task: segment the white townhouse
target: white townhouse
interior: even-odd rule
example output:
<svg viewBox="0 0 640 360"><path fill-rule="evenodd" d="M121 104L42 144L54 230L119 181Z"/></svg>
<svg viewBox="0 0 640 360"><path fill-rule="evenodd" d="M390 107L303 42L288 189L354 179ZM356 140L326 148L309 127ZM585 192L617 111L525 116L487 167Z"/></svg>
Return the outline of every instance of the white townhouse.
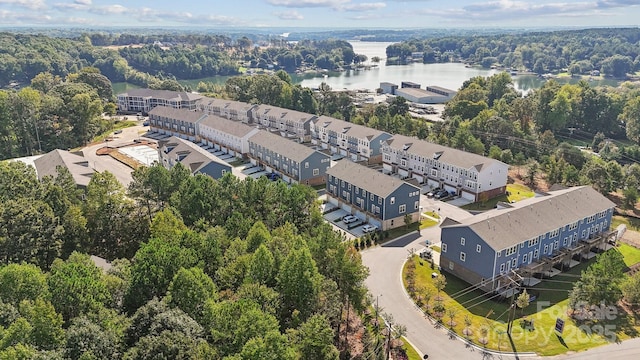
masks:
<svg viewBox="0 0 640 360"><path fill-rule="evenodd" d="M253 122L252 111L258 106L242 102L206 97L198 101L198 109L208 114L216 115L230 120L239 121L250 125Z"/></svg>
<svg viewBox="0 0 640 360"><path fill-rule="evenodd" d="M383 131L326 116L321 116L314 120L311 129L311 142L321 148L330 150L332 154L339 154L349 158L354 161L366 161L369 163L380 163L382 160L381 145L383 140L389 139L392 135Z"/></svg>
<svg viewBox="0 0 640 360"><path fill-rule="evenodd" d="M193 93L164 90L157 90L142 88L140 89L133 89L125 93L117 95L117 106L119 111L123 113L139 113L148 114L151 110L157 106L164 106L179 109L195 110L197 107L197 102L203 98L201 95Z"/></svg>
<svg viewBox="0 0 640 360"><path fill-rule="evenodd" d="M163 106L157 106L149 112L150 131L167 134L194 141L198 140L200 136L198 132L198 122L209 116L203 112L199 111L191 111L187 109L179 109Z"/></svg>
<svg viewBox="0 0 640 360"><path fill-rule="evenodd" d="M200 136L200 141L213 147L217 150L221 150L227 153L235 156L241 158L249 153L249 138L261 130L238 121L234 121L215 115L209 115L198 122L198 132Z"/></svg>
<svg viewBox="0 0 640 360"><path fill-rule="evenodd" d="M267 105L260 105L252 109L253 118L256 123L266 128L271 129L278 130L281 136L301 142L308 142L310 139L310 130L312 122L317 118L317 115L310 114L293 110Z"/></svg>
<svg viewBox="0 0 640 360"><path fill-rule="evenodd" d="M508 171L508 165L500 161L479 155L448 147L415 138L399 135L394 135L382 143L383 169L386 173L397 173L403 178L414 178L420 183L432 188L438 187L443 188L471 201L478 201L484 198L488 199L504 194L506 190Z"/></svg>

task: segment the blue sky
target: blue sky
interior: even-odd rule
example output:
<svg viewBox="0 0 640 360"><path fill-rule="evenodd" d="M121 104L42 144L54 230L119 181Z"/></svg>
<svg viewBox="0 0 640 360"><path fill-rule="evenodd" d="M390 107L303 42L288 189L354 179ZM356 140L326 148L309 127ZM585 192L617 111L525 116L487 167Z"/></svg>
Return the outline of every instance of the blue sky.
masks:
<svg viewBox="0 0 640 360"><path fill-rule="evenodd" d="M80 26L85 27L128 26L158 27L180 26L216 28L225 27L266 27L389 28L453 28L476 27L553 27L564 26L587 27L612 26L638 26L640 22L640 0L395 0L188 0L184 1L168 0L143 1L129 0L0 0L0 26Z"/></svg>

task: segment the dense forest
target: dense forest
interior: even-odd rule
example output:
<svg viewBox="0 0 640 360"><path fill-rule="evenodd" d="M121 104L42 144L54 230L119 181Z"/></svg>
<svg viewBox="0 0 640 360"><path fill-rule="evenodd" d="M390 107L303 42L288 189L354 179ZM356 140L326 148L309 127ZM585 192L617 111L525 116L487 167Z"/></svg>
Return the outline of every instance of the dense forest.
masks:
<svg viewBox="0 0 640 360"><path fill-rule="evenodd" d="M593 70L597 70L608 76L619 78L625 78L627 74L640 70L640 29L636 28L626 29L597 29L545 32L532 32L517 34L479 35L432 37L421 39L413 39L390 45L386 52L388 58L396 58L405 63L411 56L412 52L423 52L423 59L425 63L454 61L459 60L488 67L498 65L523 71L532 71L539 74L567 71L572 74L588 74Z"/></svg>
<svg viewBox="0 0 640 360"><path fill-rule="evenodd" d="M367 301L363 282L367 273L356 250L321 219L314 189L265 179L240 181L230 174L218 181L204 175L193 176L181 164L169 170L160 165L135 169L131 186L125 190L109 172L95 173L85 191L77 189L67 169L59 169L59 176L38 181L33 169L20 162L1 162L0 173L0 359L303 359L374 358L384 355L369 316L364 311ZM105 271L97 267L87 254L99 255L111 261L112 267Z"/></svg>

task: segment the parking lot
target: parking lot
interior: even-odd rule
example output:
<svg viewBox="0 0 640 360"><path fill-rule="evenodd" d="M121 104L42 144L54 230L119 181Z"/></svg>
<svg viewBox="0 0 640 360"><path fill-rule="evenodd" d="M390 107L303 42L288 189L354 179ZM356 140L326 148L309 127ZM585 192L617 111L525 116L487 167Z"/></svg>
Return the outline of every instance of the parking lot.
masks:
<svg viewBox="0 0 640 360"><path fill-rule="evenodd" d="M342 220L343 217L351 213L339 208L329 212L325 212L336 207L332 204L327 203L322 205L322 210L324 218L335 227L340 230L349 234L354 237L360 237L364 235L363 226L367 224L367 222L360 219L358 221L348 224L344 223ZM356 226L350 229L349 230L349 226L353 226L356 225Z"/></svg>

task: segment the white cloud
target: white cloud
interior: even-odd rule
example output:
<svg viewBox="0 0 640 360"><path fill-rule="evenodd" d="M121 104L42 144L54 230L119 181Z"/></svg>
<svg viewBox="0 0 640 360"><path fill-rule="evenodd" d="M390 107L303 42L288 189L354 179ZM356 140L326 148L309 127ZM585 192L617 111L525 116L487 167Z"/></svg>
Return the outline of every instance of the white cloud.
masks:
<svg viewBox="0 0 640 360"><path fill-rule="evenodd" d="M350 3L350 0L268 0L269 3L273 5L286 7L297 8L322 7L336 8L341 6L341 5Z"/></svg>
<svg viewBox="0 0 640 360"><path fill-rule="evenodd" d="M192 25L207 25L218 26L241 25L245 22L233 17L214 15L195 15L189 12L169 12L159 11L148 8L144 8L135 12L138 21L149 23L159 23L170 22L187 24Z"/></svg>
<svg viewBox="0 0 640 360"><path fill-rule="evenodd" d="M386 4L382 2L376 2L374 3L369 3L349 4L342 7L340 8L347 11L368 11L381 9L386 7Z"/></svg>
<svg viewBox="0 0 640 360"><path fill-rule="evenodd" d="M123 6L118 4L113 4L115 5L100 6L91 8L88 10L93 13L101 15L122 14L126 13L130 11L129 9Z"/></svg>
<svg viewBox="0 0 640 360"><path fill-rule="evenodd" d="M90 5L92 4L92 0L75 0L74 2L75 4L86 5Z"/></svg>
<svg viewBox="0 0 640 360"><path fill-rule="evenodd" d="M46 7L44 0L0 0L0 4L7 4L19 7L36 10L38 9L42 9Z"/></svg>
<svg viewBox="0 0 640 360"><path fill-rule="evenodd" d="M305 16L303 16L296 11L294 9L293 11L289 11L277 13L274 13L274 15L283 20L303 20Z"/></svg>

